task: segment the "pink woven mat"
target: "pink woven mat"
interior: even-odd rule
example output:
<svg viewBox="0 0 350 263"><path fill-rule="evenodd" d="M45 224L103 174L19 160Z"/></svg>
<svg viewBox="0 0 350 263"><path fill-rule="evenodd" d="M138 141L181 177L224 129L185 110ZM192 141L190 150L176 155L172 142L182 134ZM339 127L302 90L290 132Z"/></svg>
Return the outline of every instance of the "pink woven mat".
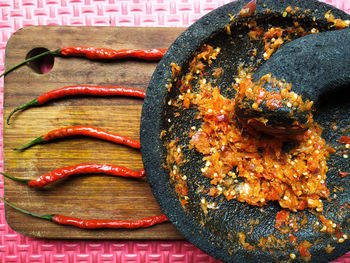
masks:
<svg viewBox="0 0 350 263"><path fill-rule="evenodd" d="M0 0L0 71L2 72L4 68L5 46L11 34L22 27L34 25L63 25L86 26L153 26L176 27L186 27L208 12L231 1L229 0L183 0L179 1L173 0L129 0ZM15 232L6 224L4 206L1 201L0 206L0 262L30 262L34 263L53 262L71 263L76 262L131 262L135 263L148 262L215 262L219 262L201 251L188 242L178 241L76 241L41 240L27 237ZM330 4L350 14L350 0L322 0ZM341 263L350 262L350 253L333 262ZM2 119L3 111L3 98L1 95L0 100L1 127L3 123ZM0 154L0 171L3 167L3 150ZM0 193L3 197L3 178L0 178ZM1 128L0 144L1 150L3 143L3 132ZM0 91L3 96L3 79L0 79Z"/></svg>

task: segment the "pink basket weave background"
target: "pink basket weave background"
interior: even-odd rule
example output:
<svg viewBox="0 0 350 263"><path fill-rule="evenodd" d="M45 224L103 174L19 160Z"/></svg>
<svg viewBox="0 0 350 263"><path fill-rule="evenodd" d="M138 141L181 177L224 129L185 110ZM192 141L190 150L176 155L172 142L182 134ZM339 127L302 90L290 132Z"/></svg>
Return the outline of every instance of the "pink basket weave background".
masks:
<svg viewBox="0 0 350 263"><path fill-rule="evenodd" d="M231 0L183 0L179 1L171 0L0 0L0 72L4 70L5 47L8 40L15 31L25 26L42 25L106 26L138 26L187 27L206 13L230 1ZM33 263L52 262L72 263L79 262L128 262L138 263L145 262L188 262L219 262L202 252L191 244L185 241L97 241L75 240L71 241L53 240L43 240L26 237L15 232L6 224L4 206L1 201L0 206L0 262L14 262L18 263L27 262ZM330 4L350 14L350 0L322 0ZM3 140L2 120L3 110L3 96L0 99L1 128L0 145L2 150ZM335 261L339 263L350 262L350 253ZM3 170L3 150L0 154L0 170ZM3 178L0 178L0 193L3 197ZM3 79L0 79L0 91L2 96L3 94Z"/></svg>

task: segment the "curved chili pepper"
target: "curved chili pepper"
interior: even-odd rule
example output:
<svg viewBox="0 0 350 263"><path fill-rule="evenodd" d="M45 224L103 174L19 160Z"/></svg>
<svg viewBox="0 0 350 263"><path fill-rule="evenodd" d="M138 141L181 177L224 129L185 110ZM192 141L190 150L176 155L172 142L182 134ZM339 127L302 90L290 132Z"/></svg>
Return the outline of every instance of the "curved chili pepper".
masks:
<svg viewBox="0 0 350 263"><path fill-rule="evenodd" d="M80 164L76 165L60 168L53 171L49 173L43 175L34 180L19 178L4 173L0 173L4 176L13 180L28 183L28 186L33 187L40 188L64 178L68 177L72 175L81 174L105 174L117 176L137 178L143 177L145 174L145 170L143 169L139 171L134 171L130 170L126 167L113 165L103 164Z"/></svg>
<svg viewBox="0 0 350 263"><path fill-rule="evenodd" d="M109 141L119 144L123 144L136 149L140 149L140 142L127 137L107 132L100 128L95 127L86 125L79 125L77 126L67 127L53 130L44 135L43 135L24 145L14 149L17 150L23 150L40 143L45 143L53 140L67 137L72 136L78 136L76 135L91 137Z"/></svg>
<svg viewBox="0 0 350 263"><path fill-rule="evenodd" d="M79 228L86 229L115 228L113 229L121 228L132 229L149 227L161 223L168 222L167 216L163 215L159 215L151 217L135 220L134 221L128 220L116 220L94 219L85 219L75 218L57 214L46 214L42 215L31 212L20 208L5 200L4 198L0 197L3 202L16 210L21 212L38 218L45 219L58 224L63 225L71 225Z"/></svg>
<svg viewBox="0 0 350 263"><path fill-rule="evenodd" d="M43 94L37 98L33 100L18 107L11 112L7 119L7 124L9 124L11 118L14 113L20 110L23 110L30 107L42 105L52 100L68 96L79 95L105 96L127 96L134 97L145 98L146 92L138 89L123 87L107 87L103 86L81 85L74 86L68 86L50 91Z"/></svg>
<svg viewBox="0 0 350 263"><path fill-rule="evenodd" d="M53 55L74 56L85 57L91 59L103 59L114 60L119 59L134 58L149 61L157 61L161 59L167 50L168 49L151 49L147 50L133 49L127 49L117 50L102 48L84 47L74 46L69 47L63 47L59 49L46 51L35 56L29 58L17 64L4 72L0 76L0 78L8 73L21 66L27 63L35 60L41 57L48 55Z"/></svg>

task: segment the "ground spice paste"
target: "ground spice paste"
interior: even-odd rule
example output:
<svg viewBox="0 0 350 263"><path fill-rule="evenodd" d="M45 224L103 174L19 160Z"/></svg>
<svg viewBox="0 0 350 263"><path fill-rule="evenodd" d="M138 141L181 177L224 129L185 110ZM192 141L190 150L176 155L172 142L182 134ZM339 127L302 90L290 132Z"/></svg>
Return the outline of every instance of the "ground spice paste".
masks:
<svg viewBox="0 0 350 263"><path fill-rule="evenodd" d="M296 252L289 255L290 259L295 259L297 254L307 261L311 257L309 249L312 245L308 240L299 240L294 234L308 222L305 214L299 216L296 212L307 209L319 219L314 225L319 231L330 233L339 244L349 237L342 231L341 226L328 219L324 212L323 201L330 197L330 191L326 183L327 168L327 158L337 150L328 146L322 135L323 128L314 121L312 114L312 102L302 100L301 96L293 92L291 84L274 79L270 74L263 76L260 82L272 81L280 86L280 92L268 93L251 78L256 68L241 64L237 70L238 74L232 77L232 86L229 90L235 91L235 98L230 98L221 92L220 86L211 80L219 79L223 73L223 68L211 68L214 60L220 59L221 47L204 45L188 64L188 73L182 75L182 68L173 63L172 68L173 79L166 88L171 92L176 88L178 96L169 100L168 105L174 107L174 118L181 116L179 111L193 108L197 110L195 119L199 120L200 125L191 127L187 132L187 144L183 143L183 138L178 137L166 142L167 155L164 167L169 170L170 178L184 210L190 199L188 192L188 175L181 168L183 164L190 161L184 158L184 151L196 151L202 155L201 175L210 182L206 186L198 185L197 192L206 194L209 198L201 197L200 204L205 215L211 210L215 210L223 197L228 201L233 199L250 205L263 207L277 201L282 210L275 215L275 228L281 233L287 235L286 241L273 236L261 237L259 244L250 244L246 240L246 233L238 232L238 243L247 250L259 248L265 250L292 245ZM234 109L237 101L244 96L254 100L253 108L257 109L264 100L271 110L280 108L283 104L309 111L308 118L308 128L305 133L288 138L268 136L251 130L237 120ZM253 48L248 55L254 57L255 61L266 60L284 43L305 35L320 32L316 26L308 30L301 26L298 19L294 19L290 26L284 28L271 26L267 29L261 26L252 18L243 24L248 30L250 39L263 45L262 57L258 58L257 49ZM329 27L338 29L349 26L349 22L336 18L328 11L324 18L330 23ZM305 13L300 14L298 7L287 7L282 16L304 17ZM325 250L330 254L334 248L329 243ZM162 131L161 138L170 133L171 129ZM231 35L231 28L229 24L225 29L227 34ZM347 171L338 171L343 178L347 175ZM251 222L252 231L256 222ZM232 25L236 19L232 17ZM266 12L270 12L267 7Z"/></svg>

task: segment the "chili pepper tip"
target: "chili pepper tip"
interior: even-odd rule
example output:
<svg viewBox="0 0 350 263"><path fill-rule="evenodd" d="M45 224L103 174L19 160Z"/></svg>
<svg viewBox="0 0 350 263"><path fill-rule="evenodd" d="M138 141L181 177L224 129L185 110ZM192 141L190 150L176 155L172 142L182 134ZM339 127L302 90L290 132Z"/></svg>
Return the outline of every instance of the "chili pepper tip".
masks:
<svg viewBox="0 0 350 263"><path fill-rule="evenodd" d="M5 177L16 181L28 183L30 181L29 179L25 179L12 176L2 172L0 172L0 174L1 174Z"/></svg>
<svg viewBox="0 0 350 263"><path fill-rule="evenodd" d="M0 197L0 201L1 200L7 205L13 208L18 211L23 213L26 214L39 218L45 219L51 221L54 216L54 214L48 214L42 215L27 211L27 210L22 209L7 201L4 198Z"/></svg>
<svg viewBox="0 0 350 263"><path fill-rule="evenodd" d="M146 175L146 173L144 169L143 168L140 172L140 176L142 177Z"/></svg>
<svg viewBox="0 0 350 263"><path fill-rule="evenodd" d="M20 110L23 110L30 107L37 106L39 105L39 103L37 99L35 99L18 107L12 111L9 115L7 119L7 124L10 125L10 120L14 113Z"/></svg>
<svg viewBox="0 0 350 263"><path fill-rule="evenodd" d="M41 136L24 145L16 148L14 148L14 150L21 151L26 149L37 144L39 144L43 142L44 142L43 136Z"/></svg>
<svg viewBox="0 0 350 263"><path fill-rule="evenodd" d="M9 69L5 71L1 74L0 73L0 78L6 75L15 69L21 66L38 58L42 57L46 55L53 54L59 54L61 53L61 49L56 49L58 50L46 51L35 56L29 58L17 64Z"/></svg>

